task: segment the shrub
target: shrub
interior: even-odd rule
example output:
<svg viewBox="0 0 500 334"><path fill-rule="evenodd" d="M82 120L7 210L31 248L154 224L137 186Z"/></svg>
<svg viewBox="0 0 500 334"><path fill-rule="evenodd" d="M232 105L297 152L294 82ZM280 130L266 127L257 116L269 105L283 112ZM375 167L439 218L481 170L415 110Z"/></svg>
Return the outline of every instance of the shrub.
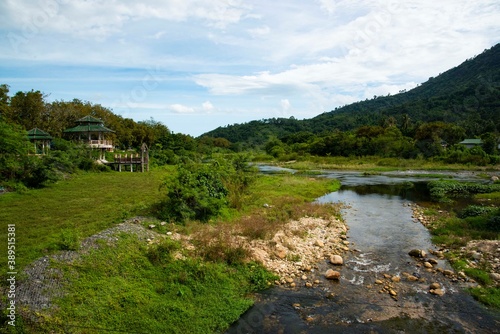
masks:
<svg viewBox="0 0 500 334"><path fill-rule="evenodd" d="M486 225L486 228L491 231L496 232L500 232L500 216L498 215L491 217L488 221Z"/></svg>
<svg viewBox="0 0 500 334"><path fill-rule="evenodd" d="M148 250L146 254L151 263L155 265L166 264L170 262L173 258L173 253L179 249L180 249L180 244L177 242L170 239L166 239L159 244L153 246Z"/></svg>
<svg viewBox="0 0 500 334"><path fill-rule="evenodd" d="M190 164L185 166L178 166L177 175L167 194L167 199L162 203L162 207L159 214L162 219L172 219L183 223L189 220L199 220L205 222L218 215L227 203L228 189L223 185L221 172L217 165Z"/></svg>
<svg viewBox="0 0 500 334"><path fill-rule="evenodd" d="M475 194L497 192L495 191L500 191L500 184L485 184L466 182L462 182L451 180L436 180L428 183L428 187L431 196L433 200L440 202L445 202L450 201L449 197L465 197L470 196Z"/></svg>
<svg viewBox="0 0 500 334"><path fill-rule="evenodd" d="M60 232L59 239L56 244L57 249L61 250L72 251L78 250L80 245L79 242L80 238L78 233L77 231L73 229L69 230L70 229L65 229Z"/></svg>
<svg viewBox="0 0 500 334"><path fill-rule="evenodd" d="M494 209L495 208L476 205L469 205L459 213L458 217L461 218L474 217L484 215L493 211Z"/></svg>

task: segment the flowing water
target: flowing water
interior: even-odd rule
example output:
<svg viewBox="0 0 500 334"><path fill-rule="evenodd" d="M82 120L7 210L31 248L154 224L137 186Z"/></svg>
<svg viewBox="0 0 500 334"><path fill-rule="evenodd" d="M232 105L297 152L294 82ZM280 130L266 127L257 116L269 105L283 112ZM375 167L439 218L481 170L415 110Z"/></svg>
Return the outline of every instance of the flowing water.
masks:
<svg viewBox="0 0 500 334"><path fill-rule="evenodd" d="M451 280L440 273L433 273L424 269L419 261L409 256L410 249L436 250L426 228L412 218L412 202L427 201L425 178L406 173L383 175L365 176L358 172L326 172L323 176L340 179L343 186L338 192L331 193L317 199L319 203L340 202L345 204L342 214L349 228L348 236L350 251L344 255L344 266L337 268L341 273L341 278L338 282L324 280L323 273L332 266L325 261L318 264L315 275L321 282L317 288L293 288L275 287L256 295L257 303L229 329L227 333L493 333L500 332L500 315L480 305L464 291L465 286ZM439 283L446 294L440 297L429 294L429 285L434 282ZM452 174L454 178L470 180L475 176L468 174ZM404 272L422 279L416 283L405 279ZM451 269L446 261L438 260L437 268ZM392 296L385 291L381 292L384 286L395 291L397 296ZM395 282L383 275L400 276L401 282ZM376 284L378 279L384 284Z"/></svg>

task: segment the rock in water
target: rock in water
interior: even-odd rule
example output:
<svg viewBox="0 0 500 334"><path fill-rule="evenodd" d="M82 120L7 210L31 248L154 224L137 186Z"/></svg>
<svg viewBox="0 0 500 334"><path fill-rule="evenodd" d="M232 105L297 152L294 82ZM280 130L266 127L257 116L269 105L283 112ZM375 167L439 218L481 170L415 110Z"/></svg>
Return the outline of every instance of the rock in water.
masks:
<svg viewBox="0 0 500 334"><path fill-rule="evenodd" d="M332 270L333 269L328 269L325 274L325 278L331 280L339 280L340 278L340 272Z"/></svg>
<svg viewBox="0 0 500 334"><path fill-rule="evenodd" d="M426 252L422 250L418 249L412 249L408 254L413 257L422 258L426 256Z"/></svg>
<svg viewBox="0 0 500 334"><path fill-rule="evenodd" d="M431 294L439 296L443 296L444 295L444 291L441 289L431 289L430 292Z"/></svg>
<svg viewBox="0 0 500 334"><path fill-rule="evenodd" d="M341 256L337 255L331 255L330 259L330 263L334 265L343 265L343 258Z"/></svg>
<svg viewBox="0 0 500 334"><path fill-rule="evenodd" d="M441 287L439 283L435 282L436 283L432 283L430 286L430 290L434 290L442 288Z"/></svg>

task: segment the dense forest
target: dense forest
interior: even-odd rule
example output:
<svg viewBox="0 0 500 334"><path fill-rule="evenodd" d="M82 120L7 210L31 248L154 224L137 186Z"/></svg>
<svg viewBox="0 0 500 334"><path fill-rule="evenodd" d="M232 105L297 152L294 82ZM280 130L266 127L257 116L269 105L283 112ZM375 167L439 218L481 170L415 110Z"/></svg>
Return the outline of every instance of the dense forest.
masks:
<svg viewBox="0 0 500 334"><path fill-rule="evenodd" d="M404 136L417 140L416 136L426 130L421 127L433 127L425 124L440 122L455 126L460 130L461 139L468 138L479 138L486 133L498 133L500 129L500 43L492 48L452 69L447 71L408 91L402 91L396 95L378 96L326 112L311 119L299 120L292 118L277 118L258 120L242 124L230 125L218 128L205 134L207 136L225 138L233 143L240 143L248 148L266 144L271 135L277 138L285 138L289 141L290 136L303 136L308 133L318 136L332 136L342 131L351 132L363 126L397 127Z"/></svg>

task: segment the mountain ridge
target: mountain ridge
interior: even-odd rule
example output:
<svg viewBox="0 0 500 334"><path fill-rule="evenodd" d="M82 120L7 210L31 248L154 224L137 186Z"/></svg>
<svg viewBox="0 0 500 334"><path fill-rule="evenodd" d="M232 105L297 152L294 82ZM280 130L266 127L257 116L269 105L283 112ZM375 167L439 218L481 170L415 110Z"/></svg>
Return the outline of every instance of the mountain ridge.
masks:
<svg viewBox="0 0 500 334"><path fill-rule="evenodd" d="M474 57L466 60L459 65L448 70L408 91L392 95L375 97L369 100L359 101L318 115L310 119L298 120L294 118L272 118L219 127L200 136L221 137L235 143L244 143L251 146L264 144L271 137L281 137L303 131L314 133L339 130L348 131L366 125L382 125L386 122L395 122L397 126L409 120L415 124L439 121L456 124L464 128L468 136L477 136L486 131L500 131L500 43Z"/></svg>

